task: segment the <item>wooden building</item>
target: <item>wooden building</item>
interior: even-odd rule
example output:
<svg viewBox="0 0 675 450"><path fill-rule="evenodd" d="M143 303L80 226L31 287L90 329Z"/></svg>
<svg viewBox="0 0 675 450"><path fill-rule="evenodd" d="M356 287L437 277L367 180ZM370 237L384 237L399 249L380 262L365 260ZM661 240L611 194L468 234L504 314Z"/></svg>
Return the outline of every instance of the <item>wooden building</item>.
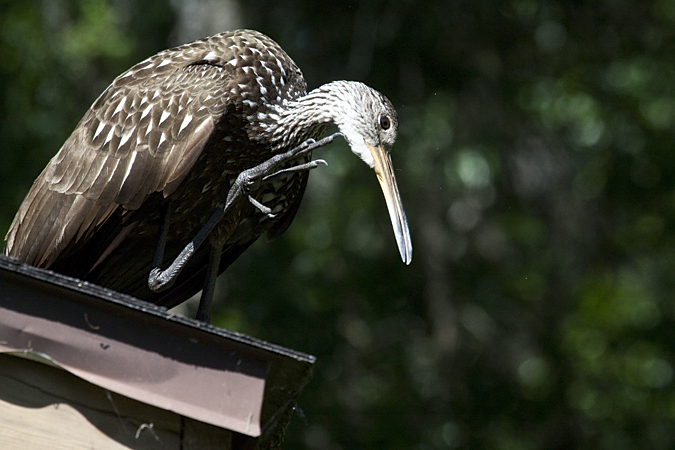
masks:
<svg viewBox="0 0 675 450"><path fill-rule="evenodd" d="M61 449L278 449L286 427L293 415L297 399L311 375L314 357L172 314L165 309L101 287L22 264L0 255L0 450Z"/></svg>

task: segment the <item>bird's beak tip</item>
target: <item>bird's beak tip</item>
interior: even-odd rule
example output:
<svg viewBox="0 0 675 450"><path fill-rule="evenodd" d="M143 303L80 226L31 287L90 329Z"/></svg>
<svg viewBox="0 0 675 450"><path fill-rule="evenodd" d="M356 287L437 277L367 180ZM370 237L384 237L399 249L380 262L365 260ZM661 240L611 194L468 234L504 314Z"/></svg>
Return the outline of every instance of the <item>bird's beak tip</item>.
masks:
<svg viewBox="0 0 675 450"><path fill-rule="evenodd" d="M385 199L402 261L408 266L412 260L412 245L406 215L402 205L398 188L394 174L392 162L389 154L383 146L369 146L369 148L374 160L374 169L381 186Z"/></svg>

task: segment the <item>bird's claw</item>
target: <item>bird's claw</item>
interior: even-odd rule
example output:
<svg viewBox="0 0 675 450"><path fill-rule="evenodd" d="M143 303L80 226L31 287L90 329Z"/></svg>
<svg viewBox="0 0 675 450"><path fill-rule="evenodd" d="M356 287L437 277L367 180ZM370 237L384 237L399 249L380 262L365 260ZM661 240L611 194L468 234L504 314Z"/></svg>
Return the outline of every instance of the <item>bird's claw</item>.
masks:
<svg viewBox="0 0 675 450"><path fill-rule="evenodd" d="M175 277L173 271L169 269L163 270L159 267L155 267L151 269L148 278L148 286L152 292L158 293L170 288L175 280Z"/></svg>
<svg viewBox="0 0 675 450"><path fill-rule="evenodd" d="M328 165L326 161L322 159L313 160L302 164L282 169L270 174L263 177L262 180L266 181L269 179L284 173L314 169L321 164Z"/></svg>
<svg viewBox="0 0 675 450"><path fill-rule="evenodd" d="M258 177L248 177L245 181L244 183L246 187L246 188L249 192L257 190L260 186L262 180Z"/></svg>
<svg viewBox="0 0 675 450"><path fill-rule="evenodd" d="M240 173L232 185L225 201L219 204L208 220L193 239L189 242L166 270L162 270L159 266L161 265L165 242L160 241L153 265L148 278L148 286L154 292L160 292L171 287L176 278L192 255L197 251L232 205L236 199L246 198L256 208L272 220L277 216L270 208L264 205L250 195L250 192L256 191L262 182L283 173L305 170L311 170L321 164L327 164L326 160L318 159L275 171L280 165L296 159L301 155L332 142L338 136L345 136L340 133L335 133L318 141L312 139L308 139L297 147L283 154L276 155L263 163ZM163 219L168 225L168 219Z"/></svg>
<svg viewBox="0 0 675 450"><path fill-rule="evenodd" d="M272 219L276 217L276 214L273 214L271 209L268 207L259 202L254 198L250 195L248 197L250 203L263 213L267 215L268 218Z"/></svg>
<svg viewBox="0 0 675 450"><path fill-rule="evenodd" d="M286 173L313 169L322 164L328 165L326 161L322 159L309 161L309 162L278 170L270 174L263 176L262 178L255 176L247 178L245 182L246 188L249 192L257 189L261 183L281 174ZM258 201L253 196L248 195L249 202L269 218L272 219L276 217L276 214L272 213L272 210Z"/></svg>

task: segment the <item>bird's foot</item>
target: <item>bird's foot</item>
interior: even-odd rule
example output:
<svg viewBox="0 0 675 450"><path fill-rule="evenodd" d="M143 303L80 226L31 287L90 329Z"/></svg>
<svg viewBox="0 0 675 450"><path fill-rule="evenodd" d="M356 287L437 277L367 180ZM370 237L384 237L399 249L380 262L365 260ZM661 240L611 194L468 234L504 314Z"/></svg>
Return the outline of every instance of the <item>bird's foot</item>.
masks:
<svg viewBox="0 0 675 450"><path fill-rule="evenodd" d="M269 179L284 173L294 172L298 171L309 170L313 169L317 167L321 164L327 165L326 161L322 159L316 159L318 160L313 160L306 163L282 169L270 174L263 177L262 180L265 181L269 180Z"/></svg>
<svg viewBox="0 0 675 450"><path fill-rule="evenodd" d="M298 146L284 153L278 154L258 165L243 171L235 181L235 185L239 184L243 187L244 183L250 190L254 190L258 186L260 182L269 179L277 174L290 171L309 170L315 168L321 163L326 164L325 160L317 160L284 169L277 170L278 167L318 148L326 145L333 141L338 136L345 136L341 133L337 132L318 141L310 138L305 141Z"/></svg>
<svg viewBox="0 0 675 450"><path fill-rule="evenodd" d="M248 195L248 199L250 203L254 206L260 211L268 216L268 218L272 219L276 217L276 214L272 213L272 209L266 206L258 201L253 197L250 195Z"/></svg>
<svg viewBox="0 0 675 450"><path fill-rule="evenodd" d="M153 267L148 278L148 285L153 292L159 292L170 287L186 264L237 199L245 198L259 210L272 219L276 216L269 207L264 205L252 197L249 192L256 190L260 183L280 174L293 171L310 170L321 164L326 164L325 160L315 160L278 170L278 167L304 154L329 143L339 136L344 136L340 133L336 133L319 140L309 139L290 151L277 155L259 165L241 172L231 187L225 202L220 204L209 219L166 270L160 268L162 262L169 220L164 216L160 242L153 263Z"/></svg>
<svg viewBox="0 0 675 450"><path fill-rule="evenodd" d="M287 155L290 157L296 157L305 153L310 152L318 148L326 145L332 142L336 138L340 136L345 137L341 132L336 132L317 141L312 138L307 139L298 146L281 155L277 156Z"/></svg>
<svg viewBox="0 0 675 450"><path fill-rule="evenodd" d="M326 160L318 159L317 160L313 160L306 163L282 169L263 177L261 181L267 181L272 178L281 174L286 173L313 169L317 167L321 164L327 164ZM250 203L263 213L267 215L267 217L271 219L275 218L277 214L272 213L272 209L261 203L252 196L248 194L248 199ZM258 183L253 182L249 186L249 188L253 188L251 187Z"/></svg>
<svg viewBox="0 0 675 450"><path fill-rule="evenodd" d="M227 208L234 200L236 196L246 195L250 203L270 218L276 217L270 208L259 202L247 193L257 189L262 182L269 181L270 179L285 173L316 169L321 164L327 165L326 161L322 159L313 160L308 162L277 170L278 167L286 163L318 148L326 145L334 140L337 136L343 136L342 133L337 132L318 141L310 138L305 141L298 146L284 153L276 155L264 162L258 165L241 172L234 183L229 193L225 204Z"/></svg>
<svg viewBox="0 0 675 450"><path fill-rule="evenodd" d="M166 270L162 270L157 263L151 270L148 277L148 286L152 292L161 292L171 287L179 274L187 262L196 251L194 240L187 244L185 248L181 252Z"/></svg>

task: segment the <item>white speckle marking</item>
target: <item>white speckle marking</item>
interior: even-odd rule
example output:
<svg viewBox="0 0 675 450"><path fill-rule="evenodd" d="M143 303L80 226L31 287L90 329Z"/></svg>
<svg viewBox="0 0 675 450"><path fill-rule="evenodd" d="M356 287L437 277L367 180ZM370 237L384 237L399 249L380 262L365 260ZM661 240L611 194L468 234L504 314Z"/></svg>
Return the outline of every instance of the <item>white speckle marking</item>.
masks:
<svg viewBox="0 0 675 450"><path fill-rule="evenodd" d="M110 180L114 174L119 164L120 160L119 158L113 158L115 162L115 166L108 169L107 167L105 175L108 177L108 181L110 181ZM99 173L103 173L103 169L102 171Z"/></svg>
<svg viewBox="0 0 675 450"><path fill-rule="evenodd" d="M136 71L148 68L152 63L151 58L148 58L140 63L135 67L135 71Z"/></svg>
<svg viewBox="0 0 675 450"><path fill-rule="evenodd" d="M278 66L281 72L285 77L286 73L284 69L283 65L279 59L275 56L275 59Z"/></svg>
<svg viewBox="0 0 675 450"><path fill-rule="evenodd" d="M120 81L130 76L131 74L131 72L125 72L125 73L119 76L116 81Z"/></svg>
<svg viewBox="0 0 675 450"><path fill-rule="evenodd" d="M164 121L166 120L170 117L170 113L167 111L163 111L160 118L159 125L161 126Z"/></svg>
<svg viewBox="0 0 675 450"><path fill-rule="evenodd" d="M99 122L99 124L94 135L92 139L92 141L96 139L104 128L105 128L106 124L103 122Z"/></svg>
<svg viewBox="0 0 675 450"><path fill-rule="evenodd" d="M133 127L132 129L131 129L122 135L122 136L119 143L118 148L122 147L129 139L133 133L134 131Z"/></svg>
<svg viewBox="0 0 675 450"><path fill-rule="evenodd" d="M160 147L162 143L166 141L166 136L164 132L162 132L157 146L158 148Z"/></svg>
<svg viewBox="0 0 675 450"><path fill-rule="evenodd" d="M152 105L148 105L143 111L141 115L141 120L147 116L152 110Z"/></svg>
<svg viewBox="0 0 675 450"><path fill-rule="evenodd" d="M103 144L104 145L111 141L115 133L115 131L116 127L111 127L111 128Z"/></svg>
<svg viewBox="0 0 675 450"><path fill-rule="evenodd" d="M130 157L130 159L127 165L125 174L123 178L122 182L120 185L120 190L124 183L128 177L133 166L135 159L137 155L137 151L133 151Z"/></svg>
<svg viewBox="0 0 675 450"><path fill-rule="evenodd" d="M189 125L192 120L193 116L191 114L187 114L184 119L180 126L178 133L179 134Z"/></svg>
<svg viewBox="0 0 675 450"><path fill-rule="evenodd" d="M124 109L125 101L124 99L121 99L118 104L116 108L113 112L111 116L112 117L113 117Z"/></svg>
<svg viewBox="0 0 675 450"><path fill-rule="evenodd" d="M203 59L209 61L214 61L219 59L215 53L216 52L211 51L206 55L205 55Z"/></svg>

